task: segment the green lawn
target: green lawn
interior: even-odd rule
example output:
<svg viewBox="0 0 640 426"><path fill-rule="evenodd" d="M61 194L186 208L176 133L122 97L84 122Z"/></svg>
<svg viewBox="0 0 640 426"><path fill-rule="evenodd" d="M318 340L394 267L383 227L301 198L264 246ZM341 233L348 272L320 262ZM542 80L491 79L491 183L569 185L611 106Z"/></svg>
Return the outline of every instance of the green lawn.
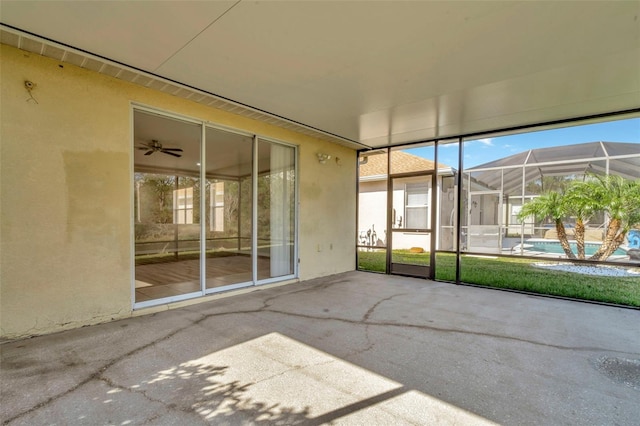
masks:
<svg viewBox="0 0 640 426"><path fill-rule="evenodd" d="M385 267L386 261L386 250L381 250L383 251L378 250L378 251L357 251L358 259L358 268L362 270L374 272L385 272L386 266Z"/></svg>
<svg viewBox="0 0 640 426"><path fill-rule="evenodd" d="M537 268L530 264L540 261L513 257L484 258L469 256L461 256L461 281L466 283L574 298L640 307L640 277L614 277L592 276L559 271L553 271ZM439 253L436 256L436 280L455 281L455 254ZM385 251L365 252L358 252L360 269L370 271L385 272ZM405 262L428 264L428 253L414 254L403 251L396 251L393 259L401 259Z"/></svg>

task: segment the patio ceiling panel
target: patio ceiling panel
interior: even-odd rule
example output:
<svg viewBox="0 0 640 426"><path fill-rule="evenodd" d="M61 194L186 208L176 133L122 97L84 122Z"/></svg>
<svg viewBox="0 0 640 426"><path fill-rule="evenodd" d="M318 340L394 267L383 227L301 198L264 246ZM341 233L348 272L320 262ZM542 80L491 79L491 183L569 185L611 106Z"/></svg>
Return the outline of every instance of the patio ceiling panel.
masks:
<svg viewBox="0 0 640 426"><path fill-rule="evenodd" d="M180 2L121 1L117 2L59 1L2 1L2 22L12 23L46 37L51 37L59 42L84 49L121 63L130 64L149 72L154 71L215 20L219 19L236 2L231 0L221 0L209 2L189 2L188 6Z"/></svg>
<svg viewBox="0 0 640 426"><path fill-rule="evenodd" d="M74 56L65 54L73 49L93 61L79 60L79 66L95 69L101 62L128 68L117 76L145 86L149 79L138 80L132 71L153 73L156 80L173 80L165 90L171 94L206 103L206 94L224 98L223 106L234 112L265 113L265 120L277 119L278 124L355 148L376 147L480 132L637 108L640 94L640 35L637 18L640 14L640 2L606 1L582 2L279 2L257 1L162 2L20 1L2 0L2 23L24 35L18 42L3 34L3 43L65 61ZM45 48L28 37L47 37Z"/></svg>

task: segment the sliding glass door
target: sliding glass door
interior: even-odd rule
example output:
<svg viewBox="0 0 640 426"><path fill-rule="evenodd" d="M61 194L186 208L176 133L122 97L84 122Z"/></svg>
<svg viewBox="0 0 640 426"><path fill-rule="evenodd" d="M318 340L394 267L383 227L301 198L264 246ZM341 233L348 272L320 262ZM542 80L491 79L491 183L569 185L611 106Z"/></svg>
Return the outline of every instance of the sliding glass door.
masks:
<svg viewBox="0 0 640 426"><path fill-rule="evenodd" d="M294 277L296 272L296 151L295 147L245 134L210 127L201 122L169 117L151 111L135 109L134 114L134 140L133 144L134 176L133 186L134 222L135 305L141 307L180 300L205 294Z"/></svg>
<svg viewBox="0 0 640 426"><path fill-rule="evenodd" d="M135 293L136 303L155 299L177 297L200 291L200 182L199 173L201 129L196 124L164 117L136 110L134 120L134 223L135 255Z"/></svg>

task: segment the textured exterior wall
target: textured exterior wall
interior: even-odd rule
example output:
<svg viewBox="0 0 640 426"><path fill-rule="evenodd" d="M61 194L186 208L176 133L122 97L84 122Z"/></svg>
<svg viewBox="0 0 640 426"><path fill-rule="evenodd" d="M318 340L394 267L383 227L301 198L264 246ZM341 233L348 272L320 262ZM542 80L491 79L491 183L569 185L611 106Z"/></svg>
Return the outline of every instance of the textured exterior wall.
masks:
<svg viewBox="0 0 640 426"><path fill-rule="evenodd" d="M299 145L300 231L300 278L305 279L351 270L355 268L355 190L356 156L354 151L271 125L232 114L2 45L0 156L1 233L0 250L0 337L6 339L38 334L126 317L132 315L131 214L131 101L163 110L243 130ZM334 158L322 166L314 154L320 151L330 153ZM25 79L36 83L32 101L24 86Z"/></svg>

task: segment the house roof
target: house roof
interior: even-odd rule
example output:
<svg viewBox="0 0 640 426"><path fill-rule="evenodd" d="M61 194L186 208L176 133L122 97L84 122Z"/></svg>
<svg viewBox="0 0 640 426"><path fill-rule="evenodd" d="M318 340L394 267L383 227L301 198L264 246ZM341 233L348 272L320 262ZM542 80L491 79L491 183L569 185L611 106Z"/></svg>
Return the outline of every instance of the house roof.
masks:
<svg viewBox="0 0 640 426"><path fill-rule="evenodd" d="M434 170L434 161L401 151L392 151L391 160L391 172L394 174L408 173L422 171ZM387 175L387 154L375 154L373 155L365 156L367 162L361 161L359 171L360 178ZM449 168L449 166L440 163L438 169Z"/></svg>

